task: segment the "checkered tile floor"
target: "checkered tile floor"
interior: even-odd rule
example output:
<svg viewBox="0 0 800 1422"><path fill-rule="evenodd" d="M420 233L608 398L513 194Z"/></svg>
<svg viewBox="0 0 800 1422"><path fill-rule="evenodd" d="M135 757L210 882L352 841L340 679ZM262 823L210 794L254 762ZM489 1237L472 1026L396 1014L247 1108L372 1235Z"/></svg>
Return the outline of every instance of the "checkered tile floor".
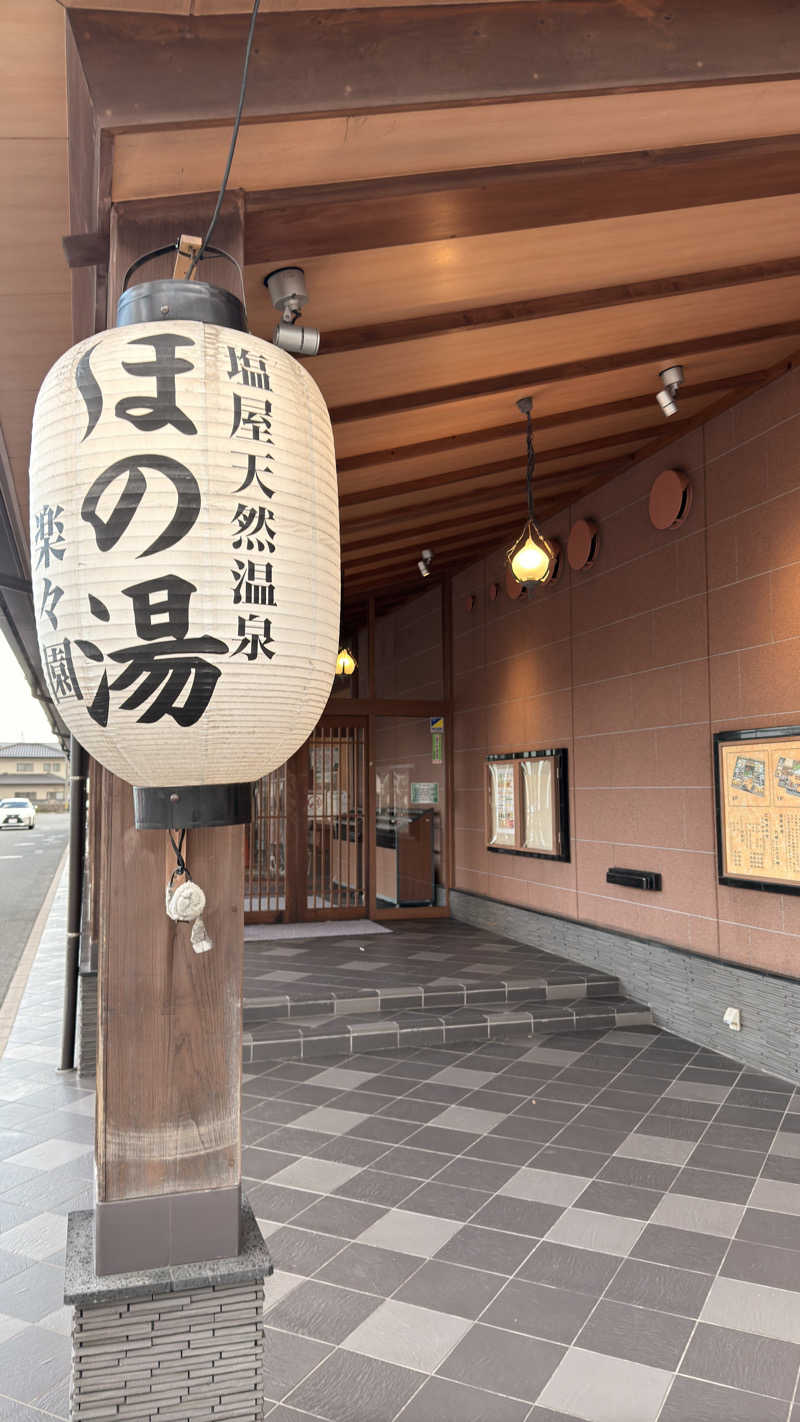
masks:
<svg viewBox="0 0 800 1422"><path fill-rule="evenodd" d="M245 1186L269 1241L277 1271L268 1285L265 1353L269 1422L682 1422L800 1422L800 1092L669 1035L643 1027L509 1042L352 1055L333 1062L274 1062L244 1078ZM59 1306L65 1218L90 1198L93 1094L52 1072L57 1053L63 952L63 899L58 899L0 1074L0 1422L67 1417L68 1314Z"/></svg>
<svg viewBox="0 0 800 1422"><path fill-rule="evenodd" d="M440 920L396 925L390 933L358 940L352 937L258 942L248 938L245 955L243 1060L247 1065L290 1058L304 1061L389 1047L410 1048L504 1039L581 1028L603 1029L651 1022L649 1008L623 997L616 976L534 948L527 948L460 923Z"/></svg>

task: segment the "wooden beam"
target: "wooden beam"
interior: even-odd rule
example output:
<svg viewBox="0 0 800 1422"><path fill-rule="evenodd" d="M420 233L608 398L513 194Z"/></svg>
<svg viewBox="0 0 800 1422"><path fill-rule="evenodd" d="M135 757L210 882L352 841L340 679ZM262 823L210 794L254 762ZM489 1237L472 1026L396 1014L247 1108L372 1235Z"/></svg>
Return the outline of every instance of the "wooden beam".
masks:
<svg viewBox="0 0 800 1422"><path fill-rule="evenodd" d="M686 341L652 346L519 371L484 377L451 385L410 392L334 408L330 412L334 425L474 398L478 396L539 386L601 373L606 373L654 363L654 395L657 388L657 370L664 359L676 359L800 335L800 319L768 325L730 331Z"/></svg>
<svg viewBox="0 0 800 1422"><path fill-rule="evenodd" d="M461 447L465 448L519 435L524 428L519 418L506 424L461 432L457 434L340 458L336 464L340 474L418 457L433 456ZM622 413L653 408L655 396L649 393L604 403L599 409L597 405L586 406L536 418L536 431L550 429ZM703 382L685 384L682 388L682 399L688 399L716 394L745 385L749 387L763 372L749 372Z"/></svg>
<svg viewBox="0 0 800 1422"><path fill-rule="evenodd" d="M247 195L246 264L269 262L286 252L297 252L302 258L436 241L451 241L490 233L541 228L784 195L800 191L800 135L692 147L583 157L562 161L436 172Z"/></svg>
<svg viewBox="0 0 800 1422"><path fill-rule="evenodd" d="M460 518L456 515L440 521L440 526L435 528L428 522L415 529L403 529L398 535L390 525L379 535L352 543L342 550L342 565L345 572L361 566L389 567L402 550L410 550L406 556L411 557L414 549L432 543L434 552L455 542L459 545L475 536L476 518L469 518L469 510L465 510ZM515 521L519 521L519 532L526 515L524 488L520 498L480 511L480 533L491 527L509 526L509 538L514 530ZM544 519L555 501L553 496L541 502L537 510L537 517ZM584 481L576 486L565 485L572 499L580 495L586 485Z"/></svg>
<svg viewBox="0 0 800 1422"><path fill-rule="evenodd" d="M595 288L446 312L407 319L353 327L322 334L322 351L326 355L381 347L432 336L478 330L513 323L616 307L644 301L725 289L734 286L754 284L767 280L800 275L800 256Z"/></svg>
<svg viewBox="0 0 800 1422"><path fill-rule="evenodd" d="M551 0L546 7L507 3L321 10L314 1L309 11L261 13L257 22L248 89L247 116L370 111L571 93L747 81L797 73L800 50L800 9L785 0L673 0L665 14L660 0L645 5L601 0L584 0L578 15L571 0ZM248 15L171 16L153 13L125 14L83 10L70 17L97 109L107 127L184 124L231 118L238 94Z"/></svg>
<svg viewBox="0 0 800 1422"><path fill-rule="evenodd" d="M415 492L430 493L445 485L465 482L516 469L522 478L524 471L524 451L512 457L464 469L431 474L427 479L411 480L373 487L341 495L339 499L340 508L348 508L370 502L389 500ZM654 424L643 428L617 432L590 440L537 453L536 463L537 467L560 460L651 438L661 433L663 426ZM375 521L374 516L347 520L343 527L348 529ZM452 506L452 499L436 504L425 502L425 512L437 507ZM551 481L535 479L535 490L546 488ZM519 434L521 447L524 434L521 424L513 431ZM683 427L680 422L672 428L678 434ZM404 510L402 506L397 509L398 514Z"/></svg>

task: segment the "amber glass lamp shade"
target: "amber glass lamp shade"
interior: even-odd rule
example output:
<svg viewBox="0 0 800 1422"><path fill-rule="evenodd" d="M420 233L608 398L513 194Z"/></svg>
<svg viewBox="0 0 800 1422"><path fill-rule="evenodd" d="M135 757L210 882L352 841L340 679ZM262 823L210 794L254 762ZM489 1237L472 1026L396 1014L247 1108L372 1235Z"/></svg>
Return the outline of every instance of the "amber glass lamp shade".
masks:
<svg viewBox="0 0 800 1422"><path fill-rule="evenodd" d="M553 576L557 560L555 548L541 532L531 518L526 524L520 536L507 554L507 561L513 576L521 585L534 584L546 584Z"/></svg>
<svg viewBox="0 0 800 1422"><path fill-rule="evenodd" d="M336 662L336 671L337 675L351 676L356 669L357 663L355 659L347 648L342 648L338 654Z"/></svg>

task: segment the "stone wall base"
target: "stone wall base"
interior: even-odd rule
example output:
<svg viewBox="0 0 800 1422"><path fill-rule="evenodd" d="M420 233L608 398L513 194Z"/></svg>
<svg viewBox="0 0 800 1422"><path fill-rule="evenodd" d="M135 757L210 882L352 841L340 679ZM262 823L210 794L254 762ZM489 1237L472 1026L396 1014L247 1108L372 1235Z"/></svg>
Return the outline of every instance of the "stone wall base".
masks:
<svg viewBox="0 0 800 1422"><path fill-rule="evenodd" d="M651 1007L655 1023L691 1041L766 1072L800 1083L800 1052L798 1048L798 1024L800 1020L800 979L782 978L614 930L538 912L459 890L450 890L451 915L469 924L616 974L625 993ZM722 1021L727 1006L739 1006L742 1016L742 1031L733 1033Z"/></svg>
<svg viewBox="0 0 800 1422"><path fill-rule="evenodd" d="M98 1029L97 970L80 971L78 982L78 1010L76 1034L76 1062L79 1079L96 1076Z"/></svg>
<svg viewBox="0 0 800 1422"><path fill-rule="evenodd" d="M243 1247L238 1259L117 1275L95 1276L90 1258L93 1229L92 1211L71 1215L67 1252L66 1301L74 1303L70 1422L214 1422L263 1422L264 1281L271 1268L262 1238L248 1206L243 1206Z"/></svg>

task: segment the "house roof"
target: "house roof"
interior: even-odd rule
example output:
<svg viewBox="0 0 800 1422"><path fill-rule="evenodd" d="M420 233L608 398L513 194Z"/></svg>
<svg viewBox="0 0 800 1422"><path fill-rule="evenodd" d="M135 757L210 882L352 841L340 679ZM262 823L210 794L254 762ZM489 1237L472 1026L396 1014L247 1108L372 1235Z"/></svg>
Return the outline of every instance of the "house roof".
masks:
<svg viewBox="0 0 800 1422"><path fill-rule="evenodd" d="M63 788L65 784L64 778L54 774L38 773L21 774L15 775L6 773L0 775L0 797L3 790L15 786L42 785L51 785Z"/></svg>
<svg viewBox="0 0 800 1422"><path fill-rule="evenodd" d="M65 752L57 745L53 744L17 742L0 745L0 759L26 758L31 759L66 759Z"/></svg>

